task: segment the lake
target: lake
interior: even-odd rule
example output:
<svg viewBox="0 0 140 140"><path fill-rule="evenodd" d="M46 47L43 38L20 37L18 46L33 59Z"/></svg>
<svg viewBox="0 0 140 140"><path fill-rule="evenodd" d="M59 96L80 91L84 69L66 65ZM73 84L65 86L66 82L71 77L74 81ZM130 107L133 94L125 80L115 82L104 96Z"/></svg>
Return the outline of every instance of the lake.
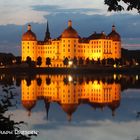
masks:
<svg viewBox="0 0 140 140"><path fill-rule="evenodd" d="M5 115L13 114L9 117L16 122L24 121L24 123L19 126L21 131L33 132L32 131L38 132L38 136L32 136L32 140L72 140L132 140L139 140L140 138L140 75L124 75L118 74L102 75L98 74L90 75L81 75L76 74L66 75L30 75L22 74L24 75L1 74L0 76L1 98L2 101L5 92L10 95L10 92L14 93L14 97L11 96L14 106L9 107L7 112L6 110Z"/></svg>

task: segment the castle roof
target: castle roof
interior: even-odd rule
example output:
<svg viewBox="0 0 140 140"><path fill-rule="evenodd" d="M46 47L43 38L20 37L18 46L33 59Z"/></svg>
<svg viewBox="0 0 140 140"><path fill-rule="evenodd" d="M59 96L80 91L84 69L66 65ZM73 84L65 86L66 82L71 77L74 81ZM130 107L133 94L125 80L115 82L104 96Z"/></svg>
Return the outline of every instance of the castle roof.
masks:
<svg viewBox="0 0 140 140"><path fill-rule="evenodd" d="M36 37L35 33L31 31L31 25L28 25L28 31L24 33L22 37L22 41L36 41L37 40Z"/></svg>
<svg viewBox="0 0 140 140"><path fill-rule="evenodd" d="M115 27L113 24L112 28L112 32L109 34L108 35L109 39L112 39L114 41L120 41L121 39L120 35L116 32Z"/></svg>
<svg viewBox="0 0 140 140"><path fill-rule="evenodd" d="M97 33L95 32L87 38L90 40L99 39L106 39L107 38L104 32L100 33Z"/></svg>
<svg viewBox="0 0 140 140"><path fill-rule="evenodd" d="M70 19L68 22L68 26L63 32L61 36L63 38L79 38L79 36L77 32L72 26L72 22Z"/></svg>

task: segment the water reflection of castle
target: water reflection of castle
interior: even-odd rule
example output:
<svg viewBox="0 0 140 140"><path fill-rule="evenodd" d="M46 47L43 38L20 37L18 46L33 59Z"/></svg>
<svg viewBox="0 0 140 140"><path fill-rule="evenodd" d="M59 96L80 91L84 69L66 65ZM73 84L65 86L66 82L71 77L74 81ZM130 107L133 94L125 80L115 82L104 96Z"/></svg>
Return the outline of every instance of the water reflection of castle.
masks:
<svg viewBox="0 0 140 140"><path fill-rule="evenodd" d="M94 80L89 80L88 82L83 78L81 79L76 77L60 75L46 76L48 75L40 75L42 76L37 76L35 80L31 80L31 81L30 85L28 85L26 80L22 80L22 103L25 108L29 111L29 115L30 115L31 109L34 108L38 99L42 99L44 100L47 112L48 113L51 101L52 102L56 102L60 105L63 110L63 111L67 113L68 120L71 120L72 115L76 110L78 106L82 103L85 103L96 109L97 108L101 108L101 109L107 106L108 107L112 110L112 115L114 115L115 111L116 108L119 107L120 101L120 96L121 88L120 84L114 82L110 83Z"/></svg>

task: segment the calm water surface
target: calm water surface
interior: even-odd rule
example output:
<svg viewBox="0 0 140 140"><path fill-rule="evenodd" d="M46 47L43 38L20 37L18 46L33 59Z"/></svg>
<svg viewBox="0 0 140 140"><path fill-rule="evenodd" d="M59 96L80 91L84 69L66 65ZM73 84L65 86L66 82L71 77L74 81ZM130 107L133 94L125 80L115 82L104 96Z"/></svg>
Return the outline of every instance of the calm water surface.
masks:
<svg viewBox="0 0 140 140"><path fill-rule="evenodd" d="M1 90L1 94L4 85L8 85L8 87L15 87L11 92L16 92L18 96L16 96L17 103L17 107L10 108L6 114L14 114L10 117L17 121L23 121L27 124L21 126L21 130L34 130L39 131L38 137L33 137L34 140L78 140L134 140L139 139L140 135L140 120L139 116L140 108L140 76L138 75L129 76L123 75L110 75L106 76L98 75L88 75L84 76L80 75L38 75L34 76L24 75L20 76L6 75L2 74L0 78Z"/></svg>

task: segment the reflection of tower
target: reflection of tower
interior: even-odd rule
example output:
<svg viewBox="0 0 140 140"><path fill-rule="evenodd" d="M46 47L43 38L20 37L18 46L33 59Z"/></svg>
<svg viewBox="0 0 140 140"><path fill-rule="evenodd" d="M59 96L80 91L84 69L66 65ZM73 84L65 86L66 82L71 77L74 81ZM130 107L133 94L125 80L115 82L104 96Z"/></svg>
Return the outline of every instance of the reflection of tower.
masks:
<svg viewBox="0 0 140 140"><path fill-rule="evenodd" d="M61 108L62 106L63 111L67 113L67 118L69 122L70 122L72 118L72 114L76 111L78 104L61 104Z"/></svg>
<svg viewBox="0 0 140 140"><path fill-rule="evenodd" d="M120 101L113 101L112 103L107 106L112 110L112 116L115 116L115 111L120 105Z"/></svg>
<svg viewBox="0 0 140 140"><path fill-rule="evenodd" d="M50 101L49 103L47 99L44 100L46 112L47 121L48 119L49 112L50 106Z"/></svg>
<svg viewBox="0 0 140 140"><path fill-rule="evenodd" d="M32 115L31 114L31 109L35 106L37 97L36 96L36 84L35 80L32 80L30 86L27 86L27 82L24 80L23 79L21 85L22 83L22 103L24 107L28 110L28 116Z"/></svg>
<svg viewBox="0 0 140 140"><path fill-rule="evenodd" d="M108 83L97 80L91 80L89 79L87 83L85 79L84 78L82 83L76 82L74 81L79 80L75 77L64 75L54 75L50 76L46 75L40 75L39 78L36 75L36 80L31 80L30 84L27 85L28 81L22 80L22 102L24 107L29 111L29 116L31 111L31 110L35 105L37 99L43 99L45 103L47 118L48 120L48 115L50 108L50 103L53 102L58 102L61 106L64 112L67 113L67 117L70 122L72 118L72 115L76 110L79 104L81 103L88 104L94 108L97 109L99 108L103 110L104 107L108 107L112 110L112 114L114 117L115 113L115 108L119 107L120 101L120 93L121 87L120 89L120 84L116 83ZM72 80L75 78L76 80Z"/></svg>
<svg viewBox="0 0 140 140"><path fill-rule="evenodd" d="M34 100L24 100L23 99L22 104L24 107L25 108L26 108L28 112L28 116L31 116L31 113L32 107L33 109L36 103L36 101Z"/></svg>

